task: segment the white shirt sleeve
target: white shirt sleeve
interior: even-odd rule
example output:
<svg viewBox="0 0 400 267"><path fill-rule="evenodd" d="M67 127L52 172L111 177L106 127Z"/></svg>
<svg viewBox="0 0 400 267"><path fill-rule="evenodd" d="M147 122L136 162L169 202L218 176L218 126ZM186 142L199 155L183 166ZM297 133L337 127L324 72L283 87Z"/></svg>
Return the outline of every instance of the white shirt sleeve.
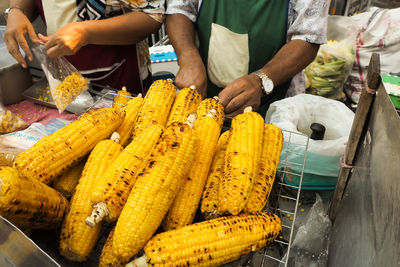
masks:
<svg viewBox="0 0 400 267"><path fill-rule="evenodd" d="M292 40L303 40L310 43L318 44L322 44L326 43L327 39L327 23L328 17L329 1L325 0L290 0L289 5L288 23L287 40L288 42Z"/></svg>
<svg viewBox="0 0 400 267"><path fill-rule="evenodd" d="M167 3L167 7L166 14L182 14L186 16L187 18L193 22L196 22L200 3L202 1L198 0L167 0L166 3Z"/></svg>

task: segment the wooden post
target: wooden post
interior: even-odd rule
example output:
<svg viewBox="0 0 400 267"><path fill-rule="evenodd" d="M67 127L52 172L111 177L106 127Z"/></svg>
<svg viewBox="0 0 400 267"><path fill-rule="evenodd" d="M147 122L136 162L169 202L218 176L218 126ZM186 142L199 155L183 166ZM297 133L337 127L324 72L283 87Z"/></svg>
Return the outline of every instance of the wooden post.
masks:
<svg viewBox="0 0 400 267"><path fill-rule="evenodd" d="M373 99L375 98L375 93L379 86L381 81L380 72L380 61L379 54L373 53L370 60L367 77L367 84L366 88L363 88L358 104L346 148L343 165L340 170L337 183L330 207L329 214L330 219L334 221L347 184L351 174L351 169L354 164L354 160L361 135L366 124L367 116L372 106Z"/></svg>

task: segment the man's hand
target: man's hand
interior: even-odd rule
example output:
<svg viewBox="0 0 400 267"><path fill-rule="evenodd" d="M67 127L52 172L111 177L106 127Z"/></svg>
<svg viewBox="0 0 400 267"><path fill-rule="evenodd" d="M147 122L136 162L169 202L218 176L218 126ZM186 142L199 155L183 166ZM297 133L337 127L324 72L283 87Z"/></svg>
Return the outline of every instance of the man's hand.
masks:
<svg viewBox="0 0 400 267"><path fill-rule="evenodd" d="M61 28L55 33L49 36L44 36L40 34L39 35L40 40L46 43L45 46L48 56L53 57L59 57L67 55L72 55L78 52L81 47L87 44L88 37L88 33L86 28L84 22L72 22Z"/></svg>
<svg viewBox="0 0 400 267"><path fill-rule="evenodd" d="M200 57L196 58L197 57L191 57L186 60L180 60L180 67L176 77L175 82L178 88L182 88L187 87L194 85L203 98L205 98L207 94L207 77L205 68L202 62Z"/></svg>
<svg viewBox="0 0 400 267"><path fill-rule="evenodd" d="M11 55L25 68L28 66L24 58L20 52L19 48L20 46L31 62L33 59L32 53L25 38L25 35L28 35L32 42L36 43L40 43L38 38L30 21L21 10L15 8L10 11L7 19L7 23L6 30L4 35L4 39L8 50Z"/></svg>
<svg viewBox="0 0 400 267"><path fill-rule="evenodd" d="M262 93L262 87L261 80L254 74L250 74L239 78L229 84L220 92L218 96L221 102L225 108L226 117L233 117L238 114L243 112L244 108L248 106L252 106L253 110L257 109L260 105Z"/></svg>

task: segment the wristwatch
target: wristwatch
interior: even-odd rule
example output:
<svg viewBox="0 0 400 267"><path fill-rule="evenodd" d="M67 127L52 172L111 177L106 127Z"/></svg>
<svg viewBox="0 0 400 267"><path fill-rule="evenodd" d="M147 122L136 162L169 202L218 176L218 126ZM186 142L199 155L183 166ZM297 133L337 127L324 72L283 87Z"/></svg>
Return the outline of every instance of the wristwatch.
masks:
<svg viewBox="0 0 400 267"><path fill-rule="evenodd" d="M258 70L254 72L252 72L260 78L262 83L262 87L263 93L265 93L267 95L271 93L274 87L273 81L264 73Z"/></svg>
<svg viewBox="0 0 400 267"><path fill-rule="evenodd" d="M8 17L9 12L13 9L18 9L23 13L25 14L24 8L23 10L21 7L17 6L10 6L12 7L8 7L5 11L4 15L6 20Z"/></svg>

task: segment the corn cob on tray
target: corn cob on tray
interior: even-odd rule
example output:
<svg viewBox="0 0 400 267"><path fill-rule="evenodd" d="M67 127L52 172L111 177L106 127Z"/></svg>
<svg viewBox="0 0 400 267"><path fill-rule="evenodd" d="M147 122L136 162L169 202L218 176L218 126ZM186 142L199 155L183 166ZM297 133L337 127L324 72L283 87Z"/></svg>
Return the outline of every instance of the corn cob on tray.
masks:
<svg viewBox="0 0 400 267"><path fill-rule="evenodd" d="M208 237L220 236L219 231L226 233L229 241L220 247L204 246L207 250L200 258L181 258L180 266L217 266L221 264L225 266L274 266L278 263L286 264L283 254L290 249L301 186L296 187L284 183L283 177L289 178L297 175L300 181L302 176L291 172L286 159L291 150L291 140L296 133L284 131L272 126L263 125L255 113L252 119L235 118L238 122L247 123L252 120L258 130L237 129L229 132L242 131L241 135L237 135L230 146L230 158L234 158L242 148L232 145L245 136L255 136L256 140L241 145L253 147L258 152L257 160L252 161L253 156L246 158L246 169L251 168L251 183L246 190L247 194L239 210L233 216L231 210L209 209L220 199L219 191L205 193L208 186L210 190L220 188L219 181L207 181L212 171L225 169L227 159L232 166L231 174L238 170L243 173L243 160L225 158L226 148L218 160L214 158L222 144L217 145L218 139L218 131L222 132L223 108L217 99L207 99L200 102L192 87L181 93L184 97L172 99L171 90L175 90L170 81L159 81L154 87L151 97L145 97L146 106L150 106L152 111L157 111L157 107L163 104L162 97L166 100L165 107L159 109L164 111L147 114L145 110L140 111L144 99L138 102L131 113L131 131L124 127L124 132L133 132L135 128L140 130L130 136L118 150L121 156L114 151L99 158L107 158L108 163L93 163L93 177L91 183L86 185L87 193L80 193L83 197L75 196L74 202L78 203L78 198L84 199L86 208L75 206L76 218L81 218L79 223L69 223L68 230L63 230L64 237L63 254L57 250L60 245L60 227L56 230L34 230L31 238L62 266L123 266L134 259L140 263L147 263L139 256L142 249L157 267L155 257L163 262L163 256L153 253L153 247L159 236L166 238L166 243L179 244L178 240L184 239L187 247L181 248L187 253L191 251L193 257L198 254L196 242L203 242L202 246L215 241L200 241ZM172 153L170 149L177 149L186 142L176 137L189 131L181 127L184 115L192 113L196 106L198 119L191 134L196 136L191 142L191 152ZM106 211L113 217L104 217L105 222L98 223L93 230L85 223L85 219L102 212L101 208L96 211L97 199L101 199L111 210ZM123 105L114 105L114 109L124 117L120 121L126 120L128 102L134 98L122 92L111 97ZM240 248L235 246L229 235L240 236L240 231L245 230L254 237L246 247ZM172 124L151 138L162 138L155 142L144 136L152 134L146 127L165 127ZM155 145L149 156L140 155L139 148L145 141L150 148ZM95 232L92 237L76 234L78 226ZM189 184L193 183L192 179L196 180L196 187L206 188L201 192L191 193ZM202 205L206 203L205 196L212 196L214 202L205 209ZM78 243L84 243L95 242L83 251L80 246L70 247ZM255 223L258 219L250 216L260 216L261 220L271 221L264 225ZM214 227L213 221L205 221L204 217L220 222L222 228ZM185 231L202 234L180 238ZM166 265L177 266L178 258L174 258ZM222 142L228 143L231 136L227 131ZM308 138L303 135L305 152L308 145ZM132 184L125 186L127 173ZM253 199L255 205L246 204L246 199ZM253 229L264 229L268 232L252 232ZM207 225L207 233L202 233L202 225ZM223 174L216 174L213 178L222 179ZM189 158L191 153L195 153L193 163ZM100 172L95 170L97 165L103 166ZM237 226L224 229L224 224ZM112 130L118 130L123 127L115 125ZM291 189L292 195L287 194L285 188ZM213 166L215 160L223 167ZM197 214L192 213L194 208L189 206L197 207ZM261 209L272 213L258 213ZM237 122L233 122L232 127L239 127ZM79 262L73 262L60 255L62 254L68 258ZM249 212L266 215L248 215ZM124 211L126 201L130 206ZM232 193L238 185L229 189ZM97 192L97 198L93 198L93 192ZM103 122L105 127L110 127L107 122ZM211 172L206 176L204 169ZM84 113L81 118L91 115ZM185 216L180 209L180 205L185 212ZM132 244L132 239L140 239ZM247 157L248 149L242 159ZM194 103L185 103L185 99ZM126 165L119 166L119 161ZM166 86L167 93L162 92ZM167 129L175 126L175 130ZM114 229L117 224L116 235ZM159 245L163 251L163 244ZM187 205L193 202L198 204ZM105 136L102 140L110 138ZM269 140L267 144L262 141ZM229 181L223 182L229 185Z"/></svg>

